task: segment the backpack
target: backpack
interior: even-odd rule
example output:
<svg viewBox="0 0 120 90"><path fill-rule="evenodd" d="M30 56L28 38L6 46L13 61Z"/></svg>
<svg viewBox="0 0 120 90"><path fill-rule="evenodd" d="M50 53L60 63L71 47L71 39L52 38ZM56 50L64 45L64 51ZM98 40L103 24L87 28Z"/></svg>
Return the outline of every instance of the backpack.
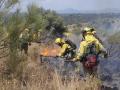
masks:
<svg viewBox="0 0 120 90"><path fill-rule="evenodd" d="M89 44L86 50L86 53L87 55L92 54L96 55L96 47L95 43L90 43L92 44Z"/></svg>
<svg viewBox="0 0 120 90"><path fill-rule="evenodd" d="M86 56L85 59L86 59L84 63L84 65L85 67L90 69L91 67L91 69L98 64L97 55L96 51L96 47L95 43L92 43L88 45L87 50Z"/></svg>
<svg viewBox="0 0 120 90"><path fill-rule="evenodd" d="M90 69L94 68L98 63L97 58L97 56L95 55L88 55L87 57L86 55L86 60L83 64L85 68Z"/></svg>
<svg viewBox="0 0 120 90"><path fill-rule="evenodd" d="M66 40L65 42L70 45L72 49L76 49L78 47L70 40Z"/></svg>

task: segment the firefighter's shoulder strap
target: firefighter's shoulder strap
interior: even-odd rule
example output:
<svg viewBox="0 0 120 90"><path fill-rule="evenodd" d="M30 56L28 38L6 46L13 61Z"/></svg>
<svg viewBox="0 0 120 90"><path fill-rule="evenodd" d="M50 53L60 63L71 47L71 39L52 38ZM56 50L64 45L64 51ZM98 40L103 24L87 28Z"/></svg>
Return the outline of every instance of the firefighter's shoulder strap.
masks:
<svg viewBox="0 0 120 90"><path fill-rule="evenodd" d="M86 54L92 54L96 55L97 54L96 51L96 47L95 43L90 43L87 48L86 52L88 53Z"/></svg>

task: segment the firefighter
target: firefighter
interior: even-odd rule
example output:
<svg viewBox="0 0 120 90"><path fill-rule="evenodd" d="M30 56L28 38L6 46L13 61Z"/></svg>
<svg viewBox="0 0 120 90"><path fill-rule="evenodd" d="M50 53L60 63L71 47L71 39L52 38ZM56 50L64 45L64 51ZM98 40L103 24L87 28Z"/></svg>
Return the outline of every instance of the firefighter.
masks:
<svg viewBox="0 0 120 90"><path fill-rule="evenodd" d="M98 40L95 36L95 30L93 30L89 27L85 27L82 32L83 39L81 43L80 42L80 47L77 54L76 59L75 57L74 61L79 60L82 62L86 56L88 54L90 54L86 51L88 50L88 46L94 44L95 46L95 53L99 54L102 53L106 59L107 55L107 53L106 49L105 49L100 41L101 40Z"/></svg>
<svg viewBox="0 0 120 90"><path fill-rule="evenodd" d="M73 57L75 54L76 45L72 42L69 40L65 40L61 38L56 38L55 43L61 47L61 50L58 56L63 57L69 58L73 58Z"/></svg>
<svg viewBox="0 0 120 90"><path fill-rule="evenodd" d="M20 48L22 52L24 49L24 53L27 55L28 55L28 51L29 39L29 29L26 28L20 35L19 37L20 39Z"/></svg>
<svg viewBox="0 0 120 90"><path fill-rule="evenodd" d="M83 35L82 42L85 38L85 36L84 36L86 32L86 31L90 31L96 39L98 39L101 44L103 44L102 40L97 36L96 31L95 29L90 27L87 27L83 29L87 29L82 31L82 37Z"/></svg>

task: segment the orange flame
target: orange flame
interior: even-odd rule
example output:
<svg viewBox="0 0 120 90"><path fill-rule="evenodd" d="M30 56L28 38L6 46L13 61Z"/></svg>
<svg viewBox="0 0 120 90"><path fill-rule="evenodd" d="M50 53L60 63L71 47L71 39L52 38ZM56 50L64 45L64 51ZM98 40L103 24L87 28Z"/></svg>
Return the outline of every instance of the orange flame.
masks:
<svg viewBox="0 0 120 90"><path fill-rule="evenodd" d="M55 56L59 54L60 50L60 48L54 48L56 47L52 48L50 48L46 47L48 48L43 48L40 53L40 55L47 56Z"/></svg>

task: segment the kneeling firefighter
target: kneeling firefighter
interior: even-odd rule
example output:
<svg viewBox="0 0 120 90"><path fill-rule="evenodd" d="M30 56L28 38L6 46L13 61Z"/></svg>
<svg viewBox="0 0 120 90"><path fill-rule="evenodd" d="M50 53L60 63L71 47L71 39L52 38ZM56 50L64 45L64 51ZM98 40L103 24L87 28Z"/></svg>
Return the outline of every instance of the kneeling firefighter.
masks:
<svg viewBox="0 0 120 90"><path fill-rule="evenodd" d="M67 59L70 59L74 58L75 54L76 46L73 42L69 40L65 40L61 38L56 38L55 43L61 47L61 50L58 56L61 57L63 57Z"/></svg>
<svg viewBox="0 0 120 90"><path fill-rule="evenodd" d="M82 33L83 39L80 44L80 47L77 54L76 58L73 60L75 61L79 60L81 62L86 66L84 67L92 68L92 67L97 65L97 59L99 54L103 54L105 59L106 57L107 59L107 52L105 48L103 46L100 40L101 39L96 38L95 33L94 34L95 30L93 28L87 27L83 29Z"/></svg>

